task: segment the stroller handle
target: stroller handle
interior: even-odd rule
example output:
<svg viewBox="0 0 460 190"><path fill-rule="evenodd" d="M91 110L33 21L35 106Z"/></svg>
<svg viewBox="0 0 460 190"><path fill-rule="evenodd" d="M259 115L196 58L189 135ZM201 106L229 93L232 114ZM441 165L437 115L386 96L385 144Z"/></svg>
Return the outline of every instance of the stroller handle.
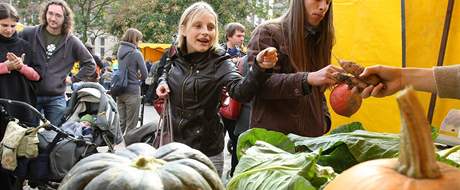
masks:
<svg viewBox="0 0 460 190"><path fill-rule="evenodd" d="M41 112L40 112L35 108L29 104L21 101L19 101L8 99L0 98L0 102L4 102L10 104L15 104L19 105L24 106L36 113L39 117L41 121L45 122L44 123L48 122L48 121Z"/></svg>
<svg viewBox="0 0 460 190"><path fill-rule="evenodd" d="M56 132L62 136L64 138L68 138L75 142L84 143L87 145L95 145L94 143L88 142L82 139L77 138L72 135L67 133L61 129L52 124L46 119L44 115L35 108L29 104L25 102L8 99L0 98L0 102L3 102L9 104L14 104L26 107L26 108L31 110L40 117L39 118L44 124L40 127L43 127L48 130L52 130Z"/></svg>

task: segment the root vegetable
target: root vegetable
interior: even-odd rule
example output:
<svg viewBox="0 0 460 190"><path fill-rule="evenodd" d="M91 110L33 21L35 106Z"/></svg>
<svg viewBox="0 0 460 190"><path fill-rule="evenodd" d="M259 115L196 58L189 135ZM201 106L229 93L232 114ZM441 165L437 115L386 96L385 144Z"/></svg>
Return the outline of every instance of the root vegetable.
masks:
<svg viewBox="0 0 460 190"><path fill-rule="evenodd" d="M351 61L340 61L340 66L347 72L360 79L369 85L376 85L381 81L379 77L376 75L371 75L367 77L363 78L360 78L359 75L363 72L365 68L362 66L361 66L358 64Z"/></svg>
<svg viewBox="0 0 460 190"><path fill-rule="evenodd" d="M362 101L362 97L358 95L353 93L347 84L340 84L333 89L330 95L330 104L333 110L338 114L344 116L349 117L358 111L361 105Z"/></svg>

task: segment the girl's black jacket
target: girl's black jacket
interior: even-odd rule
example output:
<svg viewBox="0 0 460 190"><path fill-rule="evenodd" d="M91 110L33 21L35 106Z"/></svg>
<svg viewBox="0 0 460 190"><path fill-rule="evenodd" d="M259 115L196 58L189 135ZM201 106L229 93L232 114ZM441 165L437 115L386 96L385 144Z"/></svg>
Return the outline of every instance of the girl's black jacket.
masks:
<svg viewBox="0 0 460 190"><path fill-rule="evenodd" d="M171 103L171 107L174 141L183 143L201 151L208 156L213 156L222 152L224 145L224 135L225 131L218 113L222 88L226 88L231 97L241 102L247 102L251 100L270 75L264 72L257 64L253 64L247 76L243 78L233 63L229 60L230 56L223 49L218 48L202 53L184 54L179 48L176 54L171 57L170 65L167 66L159 80L159 84L166 81L170 89L169 98Z"/></svg>

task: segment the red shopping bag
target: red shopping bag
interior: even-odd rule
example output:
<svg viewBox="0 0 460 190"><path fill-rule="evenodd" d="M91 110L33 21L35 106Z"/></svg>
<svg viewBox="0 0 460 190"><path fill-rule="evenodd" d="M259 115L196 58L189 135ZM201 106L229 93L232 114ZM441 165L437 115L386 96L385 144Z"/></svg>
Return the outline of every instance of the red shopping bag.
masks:
<svg viewBox="0 0 460 190"><path fill-rule="evenodd" d="M237 101L229 97L228 93L224 90L223 89L224 92L222 94L221 101L221 105L219 111L220 115L225 118L227 119L234 120L238 119L238 118L240 114L241 104Z"/></svg>

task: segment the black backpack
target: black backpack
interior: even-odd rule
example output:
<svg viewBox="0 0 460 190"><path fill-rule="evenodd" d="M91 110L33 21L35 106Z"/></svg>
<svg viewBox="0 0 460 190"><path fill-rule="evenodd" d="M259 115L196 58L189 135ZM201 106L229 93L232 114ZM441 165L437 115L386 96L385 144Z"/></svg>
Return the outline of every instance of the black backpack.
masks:
<svg viewBox="0 0 460 190"><path fill-rule="evenodd" d="M116 71L113 74L111 83L110 88L110 94L113 96L118 96L122 94L126 89L128 85L128 66L127 63L125 69L123 73L121 73L121 68L120 68ZM132 50L131 52L120 58L120 61L127 57L129 57L127 56L133 52Z"/></svg>

